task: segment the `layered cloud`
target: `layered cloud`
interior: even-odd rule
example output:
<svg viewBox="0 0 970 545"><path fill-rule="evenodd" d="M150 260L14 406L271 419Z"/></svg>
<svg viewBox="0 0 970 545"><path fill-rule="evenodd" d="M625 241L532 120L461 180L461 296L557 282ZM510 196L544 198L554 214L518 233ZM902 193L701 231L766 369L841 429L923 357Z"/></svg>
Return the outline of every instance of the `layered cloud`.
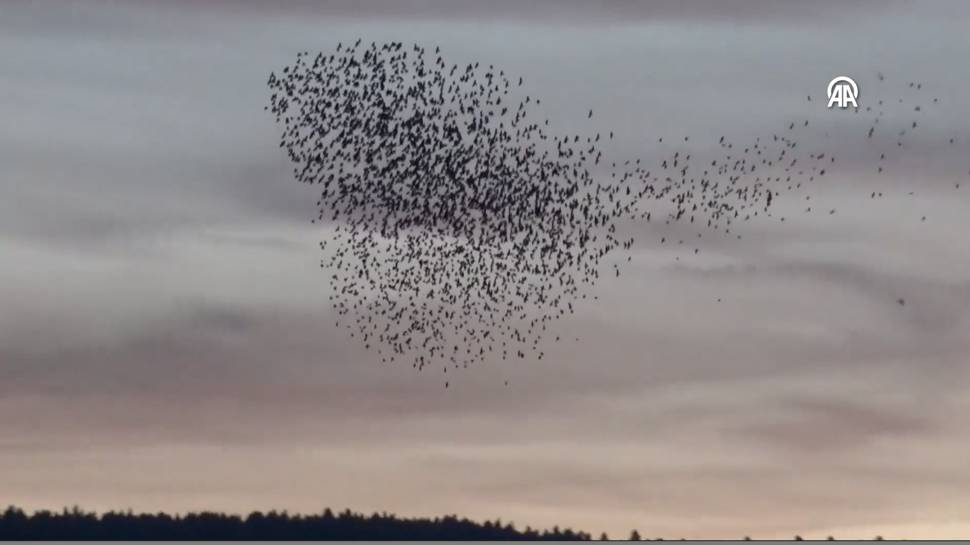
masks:
<svg viewBox="0 0 970 545"><path fill-rule="evenodd" d="M894 535L917 538L936 526L966 536L956 521L966 502L970 308L969 192L967 153L966 5L962 4L749 2L471 3L295 3L283 9L253 2L188 4L77 2L67 8L16 2L0 7L0 88L4 89L0 189L0 486L7 501L38 509L77 503L89 508L319 510L327 506L428 515L447 512L624 535L632 528L663 537ZM651 223L625 226L641 236L623 276L599 287L599 298L556 326L564 342L548 347L546 359L470 369L446 392L437 377L385 365L334 326L316 244L332 227L312 226L314 190L294 182L266 104L265 77L301 50L326 50L356 38L437 43L454 61L487 60L524 76L558 130L615 130L618 157L654 158L670 149L656 139L691 137L694 154L711 153L721 133L741 142L783 130L793 119L810 119L813 130L799 146L839 147L840 167L818 192L819 202L840 212L823 218L801 214L802 203L780 199L789 222L757 221L741 227L742 240L704 237L699 257L680 260L656 238L694 235ZM871 145L845 136L859 125L805 100L841 72L853 74L866 92L895 99L909 80L921 80L944 104L922 122L921 140L884 177L874 173ZM881 202L869 199L870 188L895 191ZM583 113L592 107L598 113L589 127Z"/></svg>

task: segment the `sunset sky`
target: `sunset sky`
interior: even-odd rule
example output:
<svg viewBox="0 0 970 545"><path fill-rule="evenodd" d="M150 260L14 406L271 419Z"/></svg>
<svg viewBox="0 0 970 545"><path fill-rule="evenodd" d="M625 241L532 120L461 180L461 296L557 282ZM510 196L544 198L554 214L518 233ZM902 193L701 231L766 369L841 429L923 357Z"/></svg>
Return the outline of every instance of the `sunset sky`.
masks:
<svg viewBox="0 0 970 545"><path fill-rule="evenodd" d="M0 504L53 509L76 504L86 509L320 512L325 507L425 516L449 514L626 537L634 527L645 537L970 537L970 81L970 2L708 0L680 2L267 1L21 2L0 3L0 461ZM439 45L449 62L489 62L524 80L556 132L615 130L614 155L654 161L689 134L689 153L716 154L719 135L745 142L784 131L795 119L813 122L799 146L835 154L840 160L812 194L826 214L805 214L798 192L778 198L790 221L760 218L738 228L744 239L706 238L701 255L680 259L658 237L678 235L677 228L654 223L626 226L639 237L623 275L597 285L598 297L553 326L568 342L547 344L543 360L493 361L461 372L447 390L437 376L387 364L335 327L318 245L333 228L315 224L317 191L295 181L268 103L267 77L304 51L325 52L357 39ZM824 108L827 81L845 73L860 82L860 107L886 99L886 126L905 129L916 105L938 97L905 147L867 140L864 114ZM881 151L893 154L883 175L874 166Z"/></svg>

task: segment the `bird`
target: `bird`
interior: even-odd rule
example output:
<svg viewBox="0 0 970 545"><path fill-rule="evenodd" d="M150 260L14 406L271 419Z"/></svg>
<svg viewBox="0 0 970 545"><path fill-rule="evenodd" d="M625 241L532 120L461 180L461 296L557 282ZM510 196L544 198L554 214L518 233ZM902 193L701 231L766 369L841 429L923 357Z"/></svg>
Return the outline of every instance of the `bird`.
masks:
<svg viewBox="0 0 970 545"><path fill-rule="evenodd" d="M541 98L526 87L523 76L513 77L499 67L479 62L450 62L442 49L396 41L366 44L361 40L314 55L301 51L294 62L268 75L269 103L265 108L279 125L279 151L290 160L295 180L316 191L313 224L327 227L320 247L334 323L381 362L446 373L448 389L457 371L491 360L543 359L547 343L561 342L554 325L599 298L592 291L599 281L622 276L616 263L610 276L601 269L618 253L630 253L637 238L619 235L625 222L645 220L660 228L692 229L672 239L672 232L657 232L660 244L680 262L681 254L699 256L700 247L682 243L691 233L740 240L739 223L787 219L775 211L790 195L820 188L819 181L840 175L833 154L804 148L809 119L779 120L775 130L741 139L728 133L684 136L646 151L650 156L616 156L614 131L556 130L541 113ZM875 129L895 105L888 96L866 111L854 137L879 155L878 171L914 146L928 122L902 117L903 130L891 141ZM929 115L930 103L921 101L904 115ZM840 204L841 216L852 215L851 207ZM817 205L805 207L805 213L825 211ZM873 190L870 199L884 196Z"/></svg>
<svg viewBox="0 0 970 545"><path fill-rule="evenodd" d="M624 168L616 183L604 183L591 173L601 156L604 140L592 135L549 133L547 123L533 121L540 97L512 98L510 76L490 65L448 63L439 46L430 59L424 46L394 42L364 44L359 42L314 56L298 54L295 62L269 75L270 110L281 129L280 147L292 161L295 179L318 190L316 217L311 222L331 225L320 267L327 270L338 327L388 363L403 362L420 371L436 367L448 374L493 357L524 359L530 352L540 360L544 355L541 343L552 322L572 313L599 278L598 265L614 252L630 249L632 241L618 238L616 225L637 211L641 198L652 198L638 161ZM485 148L502 160L491 164L473 159Z"/></svg>

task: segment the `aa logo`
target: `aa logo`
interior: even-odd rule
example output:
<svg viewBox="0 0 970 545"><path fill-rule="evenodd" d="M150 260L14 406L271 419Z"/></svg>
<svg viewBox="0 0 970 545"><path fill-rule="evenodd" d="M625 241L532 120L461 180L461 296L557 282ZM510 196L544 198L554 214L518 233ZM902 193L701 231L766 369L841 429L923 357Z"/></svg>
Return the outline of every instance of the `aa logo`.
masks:
<svg viewBox="0 0 970 545"><path fill-rule="evenodd" d="M847 76L839 76L830 81L827 88L827 95L829 99L827 108L832 108L833 104L842 109L847 108L850 104L854 107L858 108L857 100L859 92L856 82Z"/></svg>

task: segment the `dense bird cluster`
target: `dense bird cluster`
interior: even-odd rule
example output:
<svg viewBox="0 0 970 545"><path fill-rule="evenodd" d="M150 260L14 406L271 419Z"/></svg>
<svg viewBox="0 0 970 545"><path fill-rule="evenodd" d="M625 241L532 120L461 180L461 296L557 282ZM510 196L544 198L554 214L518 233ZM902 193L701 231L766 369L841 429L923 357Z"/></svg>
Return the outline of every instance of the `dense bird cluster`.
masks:
<svg viewBox="0 0 970 545"><path fill-rule="evenodd" d="M300 182L321 186L319 220L332 222L334 234L321 247L330 253L321 265L331 272L334 308L366 346L376 348L385 362L405 358L418 369L440 362L443 369L464 367L493 355L522 358L536 350L549 322L574 310L573 306L599 274L599 262L614 249L633 244L616 236L616 220L631 213L638 196L622 183L601 183L591 171L603 158L597 144L602 137L554 136L529 116L528 105L541 102L518 92L522 79L515 82L494 67L448 65L437 50L430 57L424 48L394 43L361 47L359 43L330 55L299 54L295 64L270 77L271 109L284 127L281 145L289 154Z"/></svg>
<svg viewBox="0 0 970 545"><path fill-rule="evenodd" d="M785 193L806 189L833 169L836 159L829 151L799 148L799 136L809 129L809 120L788 121L773 134L742 142L723 136L704 150L691 150L689 136L658 144L666 150L652 169L643 159L609 160L607 147L614 133L558 134L532 113L542 100L522 92L523 81L493 66L449 64L438 50L398 42L366 45L360 41L327 54L298 53L295 63L270 76L270 110L282 126L281 146L292 160L297 180L320 187L318 220L333 231L321 245L333 292L331 299L343 327L386 362L405 361L419 369L437 365L445 372L493 357L509 358L544 357L541 343L554 320L572 312L600 276L602 260L616 250L630 250L635 239L619 234L625 221L658 221L691 225L697 232L658 242L700 251L699 239L711 232L741 238L732 228L760 216L773 217L771 205ZM836 208L813 209L812 195L805 194L805 213L836 214ZM881 100L867 135L871 140L884 110ZM901 148L906 128L895 135ZM612 275L621 274L614 260Z"/></svg>

